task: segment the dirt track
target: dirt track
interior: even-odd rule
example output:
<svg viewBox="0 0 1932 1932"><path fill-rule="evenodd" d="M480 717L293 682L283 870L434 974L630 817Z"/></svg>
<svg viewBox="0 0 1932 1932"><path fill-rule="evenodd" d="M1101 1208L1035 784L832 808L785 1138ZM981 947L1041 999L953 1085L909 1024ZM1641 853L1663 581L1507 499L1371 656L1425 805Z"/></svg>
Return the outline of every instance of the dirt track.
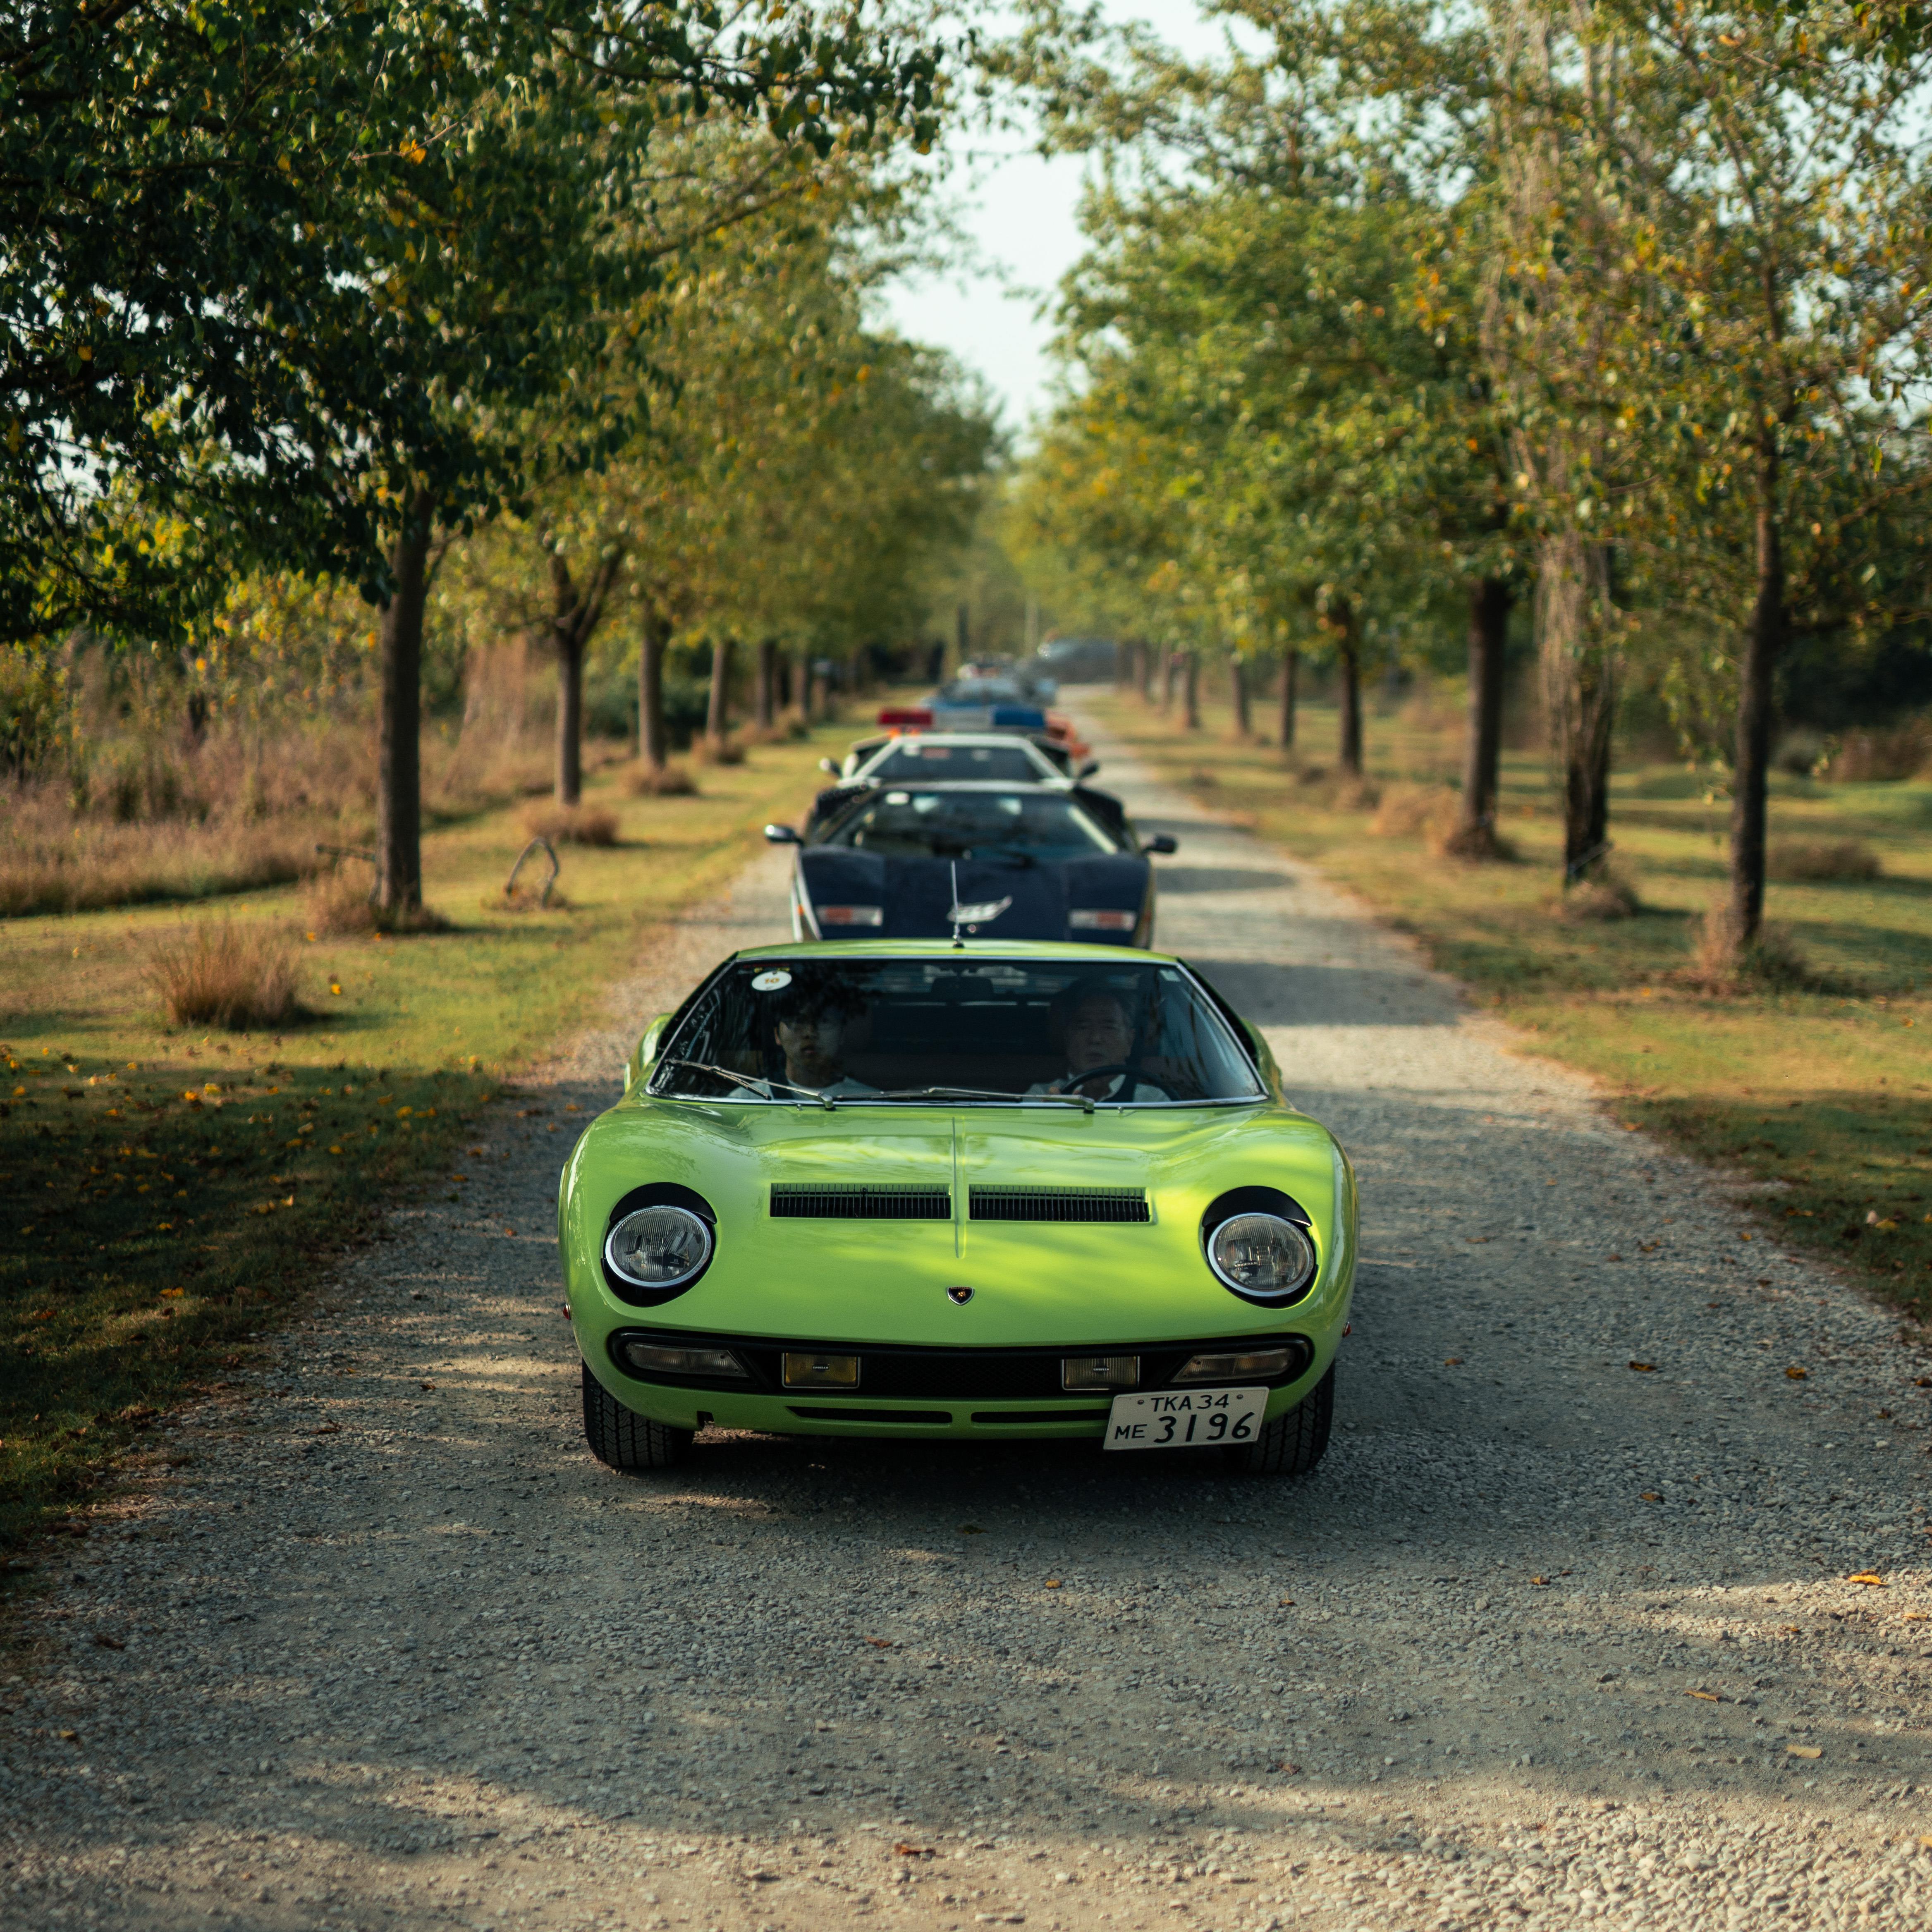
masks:
<svg viewBox="0 0 1932 1932"><path fill-rule="evenodd" d="M729 904L668 934L610 1027L498 1112L448 1197L398 1214L242 1402L208 1407L172 1433L186 1466L130 1495L22 1612L41 1639L33 1674L0 1685L0 1924L277 1928L836 1927L867 1916L910 1927L1269 1927L1924 1925L1932 1910L1926 1780L1925 1363L1858 1296L1781 1252L1712 1178L1624 1130L1570 1077L1521 1058L1386 934L1303 872L1116 766L1107 776L1184 849L1165 866L1161 934L1266 1024L1294 1093L1351 1145L1364 1183L1365 1265L1328 1461L1299 1486L1063 1448L967 1452L722 1438L671 1479L616 1478L584 1453L552 1237L555 1172L641 1022L724 950L782 933L782 860L761 860Z"/></svg>

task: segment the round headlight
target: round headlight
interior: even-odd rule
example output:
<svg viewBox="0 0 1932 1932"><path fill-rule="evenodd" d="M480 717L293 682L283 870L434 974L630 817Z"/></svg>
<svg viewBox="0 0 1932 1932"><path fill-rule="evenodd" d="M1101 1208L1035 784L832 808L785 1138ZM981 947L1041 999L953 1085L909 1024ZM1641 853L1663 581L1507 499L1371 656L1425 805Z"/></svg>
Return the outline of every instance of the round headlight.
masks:
<svg viewBox="0 0 1932 1932"><path fill-rule="evenodd" d="M622 1216L611 1227L605 1244L605 1259L612 1270L623 1280L644 1288L664 1289L692 1279L704 1268L711 1253L713 1235L704 1218L684 1208L660 1204L638 1208Z"/></svg>
<svg viewBox="0 0 1932 1932"><path fill-rule="evenodd" d="M1318 1258L1308 1234L1297 1223L1278 1216L1258 1212L1238 1214L1221 1222L1210 1234L1206 1247L1211 1266L1224 1283L1238 1294L1256 1298L1282 1298L1301 1291L1313 1274Z"/></svg>

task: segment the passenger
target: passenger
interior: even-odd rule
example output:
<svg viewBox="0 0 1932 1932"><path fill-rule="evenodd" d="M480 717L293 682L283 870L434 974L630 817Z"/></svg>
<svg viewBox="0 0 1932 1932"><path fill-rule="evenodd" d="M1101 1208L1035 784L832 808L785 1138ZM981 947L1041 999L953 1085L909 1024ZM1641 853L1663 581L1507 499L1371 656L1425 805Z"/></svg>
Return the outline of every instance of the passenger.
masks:
<svg viewBox="0 0 1932 1932"><path fill-rule="evenodd" d="M1127 994L1103 986L1078 986L1070 989L1070 1003L1059 1008L1068 1071L1055 1082L1036 1083L1028 1090L1029 1096L1078 1093L1096 1101L1156 1102L1170 1098L1163 1089L1141 1080L1131 1081L1137 1028L1134 1004Z"/></svg>
<svg viewBox="0 0 1932 1932"><path fill-rule="evenodd" d="M773 1036L784 1061L782 1081L772 1081L773 1097L782 1099L788 1088L835 1098L872 1094L879 1090L849 1076L845 1064L848 1036L857 1015L848 997L835 992L814 994L808 992L794 1001L776 1021Z"/></svg>

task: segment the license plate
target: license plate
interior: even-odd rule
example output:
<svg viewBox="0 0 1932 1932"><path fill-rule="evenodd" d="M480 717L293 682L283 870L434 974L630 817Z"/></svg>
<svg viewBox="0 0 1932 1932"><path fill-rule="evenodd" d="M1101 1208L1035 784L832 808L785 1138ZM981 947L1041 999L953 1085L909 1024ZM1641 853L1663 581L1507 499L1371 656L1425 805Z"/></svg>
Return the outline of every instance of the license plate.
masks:
<svg viewBox="0 0 1932 1932"><path fill-rule="evenodd" d="M1111 1406L1105 1449L1111 1451L1214 1446L1251 1442L1261 1427L1270 1391L1261 1387L1116 1395Z"/></svg>

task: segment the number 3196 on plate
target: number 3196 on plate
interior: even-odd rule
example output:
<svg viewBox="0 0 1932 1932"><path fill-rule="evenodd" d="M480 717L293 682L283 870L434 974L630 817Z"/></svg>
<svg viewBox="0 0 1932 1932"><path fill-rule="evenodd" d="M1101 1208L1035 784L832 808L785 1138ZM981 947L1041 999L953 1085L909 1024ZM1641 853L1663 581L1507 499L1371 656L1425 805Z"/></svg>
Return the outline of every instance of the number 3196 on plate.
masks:
<svg viewBox="0 0 1932 1932"><path fill-rule="evenodd" d="M1111 1406L1105 1448L1109 1451L1208 1447L1251 1442L1261 1426L1270 1391L1262 1387L1116 1395Z"/></svg>

